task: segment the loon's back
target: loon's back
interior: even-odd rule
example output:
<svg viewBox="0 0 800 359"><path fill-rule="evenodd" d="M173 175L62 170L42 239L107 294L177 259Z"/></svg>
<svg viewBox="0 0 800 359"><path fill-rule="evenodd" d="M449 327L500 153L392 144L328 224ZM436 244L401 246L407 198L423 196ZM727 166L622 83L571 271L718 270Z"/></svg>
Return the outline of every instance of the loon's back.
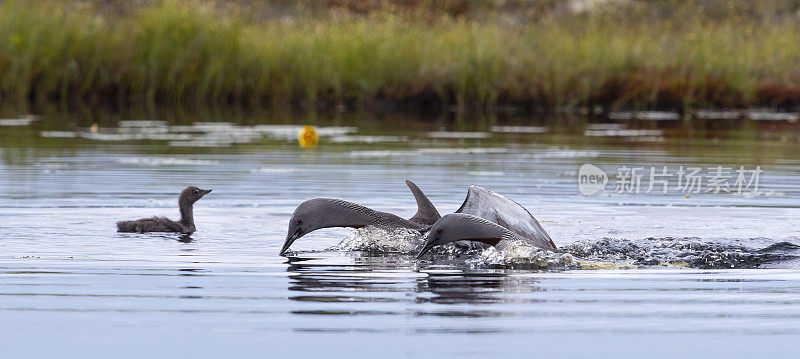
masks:
<svg viewBox="0 0 800 359"><path fill-rule="evenodd" d="M164 217L152 217L137 220L121 221L117 222L118 232L130 232L134 233L155 232L178 232L186 234L190 234L194 232L194 228L188 228L180 223Z"/></svg>

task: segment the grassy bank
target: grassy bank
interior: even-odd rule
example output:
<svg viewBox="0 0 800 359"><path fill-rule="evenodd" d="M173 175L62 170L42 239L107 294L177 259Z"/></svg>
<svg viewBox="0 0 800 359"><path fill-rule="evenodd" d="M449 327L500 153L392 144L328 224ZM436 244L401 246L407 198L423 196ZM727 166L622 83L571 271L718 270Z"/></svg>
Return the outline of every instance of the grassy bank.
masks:
<svg viewBox="0 0 800 359"><path fill-rule="evenodd" d="M230 8L207 2L146 1L124 11L112 11L83 2L5 1L0 8L0 95L3 102L66 102L130 104L157 103L293 107L335 106L344 104L350 107L397 106L440 109L455 106L488 110L503 106L515 106L531 110L576 107L686 109L690 108L767 106L778 108L796 108L800 103L800 20L794 16L777 19L745 16L732 10L717 19L683 6L669 16L598 10L510 19L494 11L484 17L444 14L421 16L387 10L357 13L332 9L323 16L298 11L289 16L257 18L245 6Z"/></svg>

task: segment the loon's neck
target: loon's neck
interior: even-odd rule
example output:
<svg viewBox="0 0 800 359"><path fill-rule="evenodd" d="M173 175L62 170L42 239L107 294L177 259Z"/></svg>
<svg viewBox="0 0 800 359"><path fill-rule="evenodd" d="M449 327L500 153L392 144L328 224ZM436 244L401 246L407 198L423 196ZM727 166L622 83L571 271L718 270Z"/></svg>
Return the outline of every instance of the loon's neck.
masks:
<svg viewBox="0 0 800 359"><path fill-rule="evenodd" d="M372 217L373 219L371 222L372 225L383 226L394 226L406 228L419 231L425 231L430 228L430 225L427 225L411 221L393 214L391 213L372 210L374 214Z"/></svg>
<svg viewBox="0 0 800 359"><path fill-rule="evenodd" d="M193 217L193 204L188 202L181 199L179 202L179 207L181 216L180 223L185 227L190 230L194 231L195 227Z"/></svg>
<svg viewBox="0 0 800 359"><path fill-rule="evenodd" d="M322 198L314 200L314 210L324 214L323 219L316 228L343 227L360 228L368 226L389 227L399 227L408 228L420 231L426 230L429 226L410 221L390 213L379 211L348 201L337 199Z"/></svg>

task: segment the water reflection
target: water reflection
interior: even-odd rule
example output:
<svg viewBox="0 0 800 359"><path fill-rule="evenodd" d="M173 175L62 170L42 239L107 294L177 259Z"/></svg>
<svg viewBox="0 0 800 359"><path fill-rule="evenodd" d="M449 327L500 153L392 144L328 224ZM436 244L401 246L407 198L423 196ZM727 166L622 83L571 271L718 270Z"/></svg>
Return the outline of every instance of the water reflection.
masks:
<svg viewBox="0 0 800 359"><path fill-rule="evenodd" d="M519 276L520 273L537 273L524 271L454 269L441 263L431 266L421 266L413 261L413 256L376 256L357 253L328 254L320 257L289 257L287 269L289 282L288 290L299 294L288 296L292 301L327 303L387 303L394 302L443 304L447 306L461 304L523 303L536 303L542 301L531 294L544 291L535 276ZM434 309L429 311L415 311L413 315L452 316L470 317L499 315L495 312L467 309L463 311ZM314 309L309 311L302 311L303 314L325 314L323 310ZM336 309L332 314L341 315L345 313Z"/></svg>
<svg viewBox="0 0 800 359"><path fill-rule="evenodd" d="M509 276L505 270L491 270L473 271L465 270L452 273L441 273L429 272L425 280L419 281L418 292L432 292L435 296L427 300L433 303L442 304L485 304L515 302L520 303L533 303L540 302L539 299L527 297L523 300L512 293L533 293L546 290L538 285L538 281L533 277L527 277ZM432 315L444 315L483 316L487 314L480 311L469 310L465 312L455 312L451 311L426 313Z"/></svg>
<svg viewBox="0 0 800 359"><path fill-rule="evenodd" d="M359 253L348 253L336 258L309 258L289 257L289 265L286 270L290 273L288 291L305 293L301 295L290 296L289 300L313 302L381 302L408 301L408 298L399 298L391 294L407 291L409 283L406 275L411 269L407 262L404 264L389 257L363 255ZM391 293L384 296L376 296L372 293Z"/></svg>

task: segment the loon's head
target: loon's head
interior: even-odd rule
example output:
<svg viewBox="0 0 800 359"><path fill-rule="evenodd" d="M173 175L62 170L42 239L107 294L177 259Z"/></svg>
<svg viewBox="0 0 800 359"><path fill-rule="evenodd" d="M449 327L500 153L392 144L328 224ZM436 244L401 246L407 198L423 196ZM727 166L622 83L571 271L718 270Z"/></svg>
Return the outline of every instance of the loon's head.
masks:
<svg viewBox="0 0 800 359"><path fill-rule="evenodd" d="M505 229L498 225L485 219L468 214L458 213L453 213L441 217L431 228L427 233L424 247L417 256L418 260L420 258L434 247L458 241L465 240L480 242L495 246L502 239Z"/></svg>
<svg viewBox="0 0 800 359"><path fill-rule="evenodd" d="M360 228L373 224L374 219L367 214L373 210L354 203L338 199L324 198L315 198L306 201L299 205L294 212L289 222L287 237L281 250L279 255L284 255L294 241L315 230L334 227L343 227Z"/></svg>
<svg viewBox="0 0 800 359"><path fill-rule="evenodd" d="M205 190L199 188L195 186L189 186L180 193L179 198L179 204L193 204L204 196L212 191L211 189Z"/></svg>

